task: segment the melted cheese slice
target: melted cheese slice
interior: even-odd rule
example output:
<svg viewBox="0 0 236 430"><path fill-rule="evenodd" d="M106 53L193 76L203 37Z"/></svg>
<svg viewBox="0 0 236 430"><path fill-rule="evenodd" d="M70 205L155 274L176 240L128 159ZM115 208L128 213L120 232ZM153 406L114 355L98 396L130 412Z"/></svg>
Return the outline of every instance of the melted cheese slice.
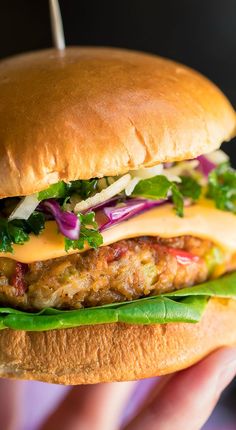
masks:
<svg viewBox="0 0 236 430"><path fill-rule="evenodd" d="M172 206L168 204L150 210L121 223L103 232L103 246L125 239L141 236L159 236L165 238L187 235L191 235L196 237L209 239L223 249L229 257L236 253L236 217L234 214L216 209L213 202L209 200L203 200L194 205L185 208L185 214L184 219L176 216ZM38 236L31 235L30 240L23 245L13 245L14 253L0 253L0 257L8 257L23 263L30 263L36 261L51 259L82 251L70 250L67 254L64 248L64 237L60 234L54 221L50 221L46 223L45 230Z"/></svg>

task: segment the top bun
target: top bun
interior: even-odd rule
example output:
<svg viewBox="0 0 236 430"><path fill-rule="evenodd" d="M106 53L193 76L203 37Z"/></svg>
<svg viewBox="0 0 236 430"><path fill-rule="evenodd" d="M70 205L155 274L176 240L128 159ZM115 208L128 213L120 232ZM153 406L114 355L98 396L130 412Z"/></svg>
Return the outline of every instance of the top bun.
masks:
<svg viewBox="0 0 236 430"><path fill-rule="evenodd" d="M60 180L66 181L111 175L117 175L142 166L149 166L159 163L188 159L217 149L224 140L228 140L233 136L236 126L236 118L234 110L222 92L206 78L186 67L165 59L151 55L124 50L105 48L71 47L62 52L52 49L18 56L2 61L0 65L0 197L26 195L39 191Z"/></svg>

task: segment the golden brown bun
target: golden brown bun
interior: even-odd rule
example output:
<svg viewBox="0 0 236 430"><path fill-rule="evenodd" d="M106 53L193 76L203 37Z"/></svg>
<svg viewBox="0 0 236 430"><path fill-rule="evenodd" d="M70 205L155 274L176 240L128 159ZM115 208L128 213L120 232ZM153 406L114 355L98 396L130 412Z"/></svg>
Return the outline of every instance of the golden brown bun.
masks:
<svg viewBox="0 0 236 430"><path fill-rule="evenodd" d="M235 113L229 102L217 87L195 71L169 60L154 56L125 50L104 48L72 47L61 53L55 50L49 50L18 56L2 61L0 65L0 197L29 194L45 188L61 179L66 181L120 174L130 169L168 161L192 158L200 154L209 152L219 147L222 142L231 138L235 131L236 121Z"/></svg>
<svg viewBox="0 0 236 430"><path fill-rule="evenodd" d="M217 348L236 344L236 301L211 299L201 321L197 324L183 323L173 323L142 326L138 325L114 324L101 325L43 332L33 332L15 331L7 329L0 332L0 377L38 380L52 383L71 384L77 384L132 380L166 374L180 370L192 365Z"/></svg>

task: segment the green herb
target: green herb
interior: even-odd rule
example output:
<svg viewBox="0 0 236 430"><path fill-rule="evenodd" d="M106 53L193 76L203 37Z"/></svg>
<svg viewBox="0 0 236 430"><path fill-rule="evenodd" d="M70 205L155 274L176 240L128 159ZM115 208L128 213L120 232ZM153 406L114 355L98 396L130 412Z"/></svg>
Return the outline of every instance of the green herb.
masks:
<svg viewBox="0 0 236 430"><path fill-rule="evenodd" d="M172 198L174 205L174 206L176 213L179 217L183 217L184 215L184 200L183 196L179 190L177 184L173 183L172 182L171 190L172 194Z"/></svg>
<svg viewBox="0 0 236 430"><path fill-rule="evenodd" d="M8 220L1 218L0 221L0 251L3 252L13 252L12 244L22 244L29 239L28 233L22 228L24 227L19 227L14 221L8 222Z"/></svg>
<svg viewBox="0 0 236 430"><path fill-rule="evenodd" d="M171 189L173 183L168 180L164 175L158 175L156 176L151 178L140 180L136 186L135 187L132 194L133 196L137 196L144 197L150 199L164 199L167 197L168 193Z"/></svg>
<svg viewBox="0 0 236 430"><path fill-rule="evenodd" d="M43 213L35 211L30 216L27 221L27 225L30 231L28 231L29 233L32 232L36 235L39 235L45 227L45 217Z"/></svg>
<svg viewBox="0 0 236 430"><path fill-rule="evenodd" d="M42 213L34 212L29 218L28 220L17 220L9 221L4 218L0 218L0 252L13 252L12 244L18 244L22 245L29 240L29 233L33 232L34 234L38 235L44 228L45 222L45 218Z"/></svg>
<svg viewBox="0 0 236 430"><path fill-rule="evenodd" d="M89 180L81 180L73 181L70 183L70 187L69 190L70 194L75 193L79 194L79 195L82 199L86 199L90 197L93 194L97 192L97 188L98 180L96 179L93 179Z"/></svg>
<svg viewBox="0 0 236 430"><path fill-rule="evenodd" d="M228 163L224 163L220 165L210 173L208 181L208 186L207 197L215 201L216 207L222 210L230 211L236 214L236 171L230 167Z"/></svg>
<svg viewBox="0 0 236 430"><path fill-rule="evenodd" d="M23 244L24 242L29 240L28 232L24 231L24 229L19 227L16 225L15 225L14 221L8 223L8 228L7 228L9 235L12 240L13 243L18 244Z"/></svg>
<svg viewBox="0 0 236 430"><path fill-rule="evenodd" d="M66 198L70 196L74 193L79 194L82 199L87 199L92 193L96 192L97 186L97 179L93 179L89 180L78 180L72 181L68 183L61 181L52 185L46 189L38 193L38 197L39 201L52 198L57 199Z"/></svg>
<svg viewBox="0 0 236 430"><path fill-rule="evenodd" d="M49 308L36 313L25 312L10 308L0 308L0 328L4 329L8 327L13 329L22 330L38 331L74 327L85 325L90 325L121 322L128 324L163 324L171 322L184 322L195 323L200 321L208 302L209 297L213 297L228 298L236 300L236 271L221 278L210 281L194 287L190 287L170 293L158 296L139 299L129 302L118 303L114 304L91 308L67 311L53 309Z"/></svg>
<svg viewBox="0 0 236 430"><path fill-rule="evenodd" d="M197 181L197 180L190 176L180 176L181 181L178 185L179 190L184 197L186 197L190 198L194 201L196 201L200 198L201 192L201 187Z"/></svg>
<svg viewBox="0 0 236 430"><path fill-rule="evenodd" d="M59 182L54 184L53 184L46 189L38 193L38 200L41 201L47 199L56 198L54 199L65 198L68 194L68 192L70 188L70 185L62 181Z"/></svg>
<svg viewBox="0 0 236 430"><path fill-rule="evenodd" d="M91 212L85 215L81 214L77 214L81 224L80 227L80 236L78 240L71 240L65 237L65 250L67 251L72 248L73 249L83 249L85 244L88 243L90 247L97 249L103 242L103 236L99 233L97 224L95 221L95 212Z"/></svg>
<svg viewBox="0 0 236 430"><path fill-rule="evenodd" d="M134 189L132 196L144 197L150 199L164 199L168 198L169 194L172 193L172 198L177 215L182 217L183 215L184 200L183 196L178 188L177 184L169 180L163 175L157 175L157 176L139 181L139 182Z"/></svg>

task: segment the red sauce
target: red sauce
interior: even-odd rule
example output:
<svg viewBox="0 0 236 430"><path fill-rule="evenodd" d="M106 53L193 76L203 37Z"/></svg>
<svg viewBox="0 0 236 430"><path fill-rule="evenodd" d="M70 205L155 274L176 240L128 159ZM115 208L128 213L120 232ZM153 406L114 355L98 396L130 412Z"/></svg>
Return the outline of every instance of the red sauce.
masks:
<svg viewBox="0 0 236 430"><path fill-rule="evenodd" d="M24 278L24 276L28 269L28 265L23 263L17 262L15 267L15 271L11 279L11 285L13 285L15 287L16 291L16 295L19 296L23 295L26 291L26 284Z"/></svg>
<svg viewBox="0 0 236 430"><path fill-rule="evenodd" d="M128 249L128 245L124 242L117 243L113 244L109 249L109 251L107 255L106 256L107 263L108 263L119 260L120 258L124 256Z"/></svg>
<svg viewBox="0 0 236 430"><path fill-rule="evenodd" d="M170 254L175 256L178 263L182 265L186 265L190 264L194 262L199 262L200 258L200 257L189 252L174 248L167 248Z"/></svg>

